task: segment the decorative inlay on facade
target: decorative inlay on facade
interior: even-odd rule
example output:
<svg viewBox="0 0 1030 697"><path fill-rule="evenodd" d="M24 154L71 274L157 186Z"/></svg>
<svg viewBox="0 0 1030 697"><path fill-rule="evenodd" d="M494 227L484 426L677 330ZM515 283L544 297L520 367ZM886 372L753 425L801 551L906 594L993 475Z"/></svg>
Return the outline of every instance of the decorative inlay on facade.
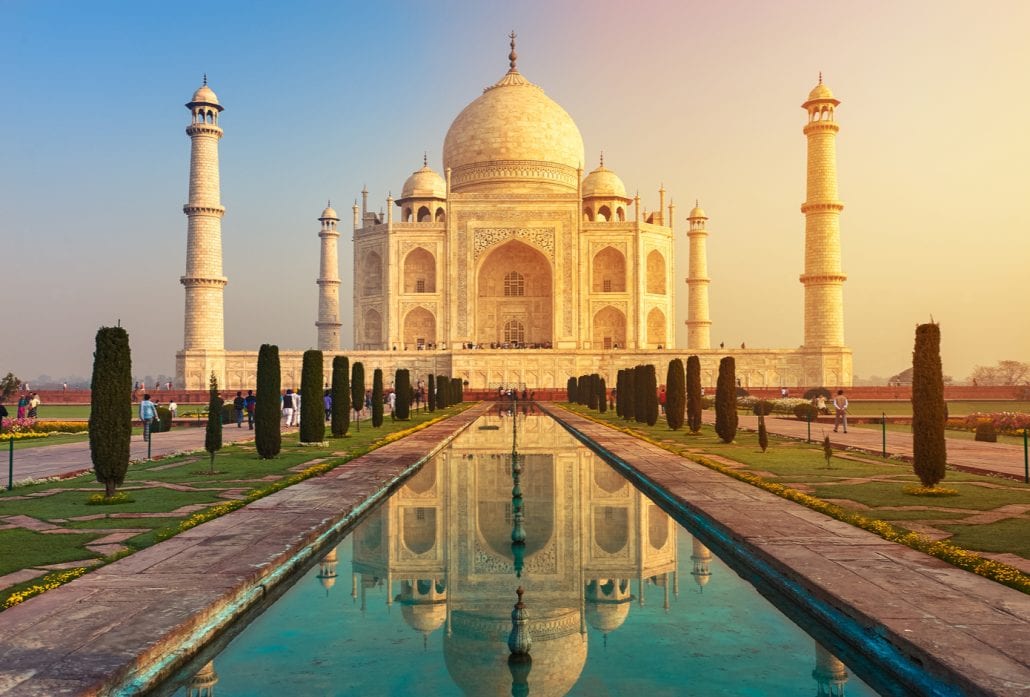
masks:
<svg viewBox="0 0 1030 697"><path fill-rule="evenodd" d="M400 313L401 317L405 316L412 310L418 308L422 308L428 311L435 316L437 316L437 302L402 302L400 306Z"/></svg>
<svg viewBox="0 0 1030 697"><path fill-rule="evenodd" d="M536 227L524 227L520 228L476 228L473 250L475 262L489 248L499 243L512 239L518 239L529 243L544 253L553 264L554 258L554 228Z"/></svg>

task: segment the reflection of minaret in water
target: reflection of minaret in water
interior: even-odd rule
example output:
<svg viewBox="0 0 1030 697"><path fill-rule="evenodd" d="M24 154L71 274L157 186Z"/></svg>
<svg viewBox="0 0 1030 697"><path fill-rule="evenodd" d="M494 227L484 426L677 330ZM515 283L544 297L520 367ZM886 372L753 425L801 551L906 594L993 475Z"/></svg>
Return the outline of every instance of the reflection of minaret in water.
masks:
<svg viewBox="0 0 1030 697"><path fill-rule="evenodd" d="M213 666L213 661L209 661L192 677L187 687L187 697L214 697L215 693L214 688L218 681L218 677Z"/></svg>
<svg viewBox="0 0 1030 697"><path fill-rule="evenodd" d="M711 576L710 565L712 558L711 551L695 537L692 542L692 551L691 558L693 565L691 574L694 578L699 588L699 592L703 592L703 588L709 581Z"/></svg>
<svg viewBox="0 0 1030 697"><path fill-rule="evenodd" d="M843 663L820 644L816 641L815 645L816 653L816 666L811 675L817 681L817 697L845 697L845 687L848 677L847 669Z"/></svg>
<svg viewBox="0 0 1030 697"><path fill-rule="evenodd" d="M318 579L328 595L331 588L335 585L337 576L337 549L333 548L321 561L319 565L319 571L316 577Z"/></svg>

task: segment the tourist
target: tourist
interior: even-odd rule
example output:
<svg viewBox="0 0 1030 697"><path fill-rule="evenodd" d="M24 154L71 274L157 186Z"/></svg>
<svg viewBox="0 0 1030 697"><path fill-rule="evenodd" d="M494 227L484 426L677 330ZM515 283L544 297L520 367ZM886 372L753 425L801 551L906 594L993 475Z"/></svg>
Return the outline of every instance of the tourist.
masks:
<svg viewBox="0 0 1030 697"><path fill-rule="evenodd" d="M245 408L247 413L248 423L249 430L254 430L254 421L256 406L256 398L253 393L253 390L248 390L248 394L245 399Z"/></svg>
<svg viewBox="0 0 1030 697"><path fill-rule="evenodd" d="M28 412L27 414L28 418L37 418L38 414L38 409L41 404L41 400L39 398L37 393L33 392L28 403Z"/></svg>
<svg viewBox="0 0 1030 697"><path fill-rule="evenodd" d="M17 405L17 419L25 419L28 406L29 400L28 396L23 394L19 398Z"/></svg>
<svg viewBox="0 0 1030 697"><path fill-rule="evenodd" d="M389 409L392 415L395 408L396 400L396 391L392 389L389 393L387 398Z"/></svg>
<svg viewBox="0 0 1030 697"><path fill-rule="evenodd" d="M294 397L292 389L287 389L285 394L282 398L282 413L284 421L286 427L292 427L294 408Z"/></svg>
<svg viewBox="0 0 1030 697"><path fill-rule="evenodd" d="M172 419L175 419L177 415L177 405L176 400L172 399L169 404L168 408Z"/></svg>
<svg viewBox="0 0 1030 697"><path fill-rule="evenodd" d="M150 435L153 424L157 416L157 409L155 404L151 401L149 393L145 393L139 407L139 416L143 423L143 441L150 441Z"/></svg>
<svg viewBox="0 0 1030 697"><path fill-rule="evenodd" d="M236 424L238 428L241 428L246 404L241 391L237 391L236 395L233 401L233 407Z"/></svg>
<svg viewBox="0 0 1030 697"><path fill-rule="evenodd" d="M0 399L0 420L9 416L8 411L4 405L2 399Z"/></svg>
<svg viewBox="0 0 1030 697"><path fill-rule="evenodd" d="M323 402L324 405L325 419L327 422L331 420L332 408L332 398L331 391L327 389L324 393Z"/></svg>
<svg viewBox="0 0 1030 697"><path fill-rule="evenodd" d="M666 389L664 385L659 388L658 394L658 401L660 409L660 413L665 414L666 393Z"/></svg>
<svg viewBox="0 0 1030 697"><path fill-rule="evenodd" d="M300 426L301 416L301 391L298 387L294 392L293 398L294 408L291 425L296 426Z"/></svg>
<svg viewBox="0 0 1030 697"><path fill-rule="evenodd" d="M833 401L835 412L834 432L838 432L838 427L842 424L844 433L847 433L847 417L848 401L842 389L837 391L837 394Z"/></svg>

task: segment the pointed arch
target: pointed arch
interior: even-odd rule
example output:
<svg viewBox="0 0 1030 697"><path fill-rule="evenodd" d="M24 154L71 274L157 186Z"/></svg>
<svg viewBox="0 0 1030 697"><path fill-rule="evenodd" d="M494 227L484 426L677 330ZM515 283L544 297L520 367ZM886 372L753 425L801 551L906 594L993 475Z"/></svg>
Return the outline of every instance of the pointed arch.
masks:
<svg viewBox="0 0 1030 697"><path fill-rule="evenodd" d="M504 343L505 325L512 321L522 322L524 331L524 344L544 344L552 341L553 323L553 279L551 263L543 253L522 241L513 239L495 247L485 256L476 273L476 290L474 323L476 342L486 345Z"/></svg>
<svg viewBox="0 0 1030 697"><path fill-rule="evenodd" d="M380 313L374 309L370 309L365 312L364 317L363 324L365 344L370 347L378 347L382 342L382 319Z"/></svg>
<svg viewBox="0 0 1030 697"><path fill-rule="evenodd" d="M363 277L362 294L367 296L380 294L382 291L382 257L375 251L367 251L363 258L362 269Z"/></svg>
<svg viewBox="0 0 1030 697"><path fill-rule="evenodd" d="M432 216L430 210L428 206L423 205L419 207L416 218L417 222L432 222Z"/></svg>
<svg viewBox="0 0 1030 697"><path fill-rule="evenodd" d="M434 255L423 247L416 247L407 254L404 261L404 293L436 293L436 264Z"/></svg>
<svg viewBox="0 0 1030 697"><path fill-rule="evenodd" d="M609 349L626 346L626 317L622 312L611 306L606 306L595 314L593 322L593 343L595 347Z"/></svg>
<svg viewBox="0 0 1030 697"><path fill-rule="evenodd" d="M654 308L647 314L647 343L649 348L654 348L666 345L666 318L663 312L658 308Z"/></svg>
<svg viewBox="0 0 1030 697"><path fill-rule="evenodd" d="M607 246L595 255L593 261L593 271L592 292L626 292L626 263L625 256L618 250L611 246Z"/></svg>
<svg viewBox="0 0 1030 697"><path fill-rule="evenodd" d="M404 344L410 348L423 347L436 343L436 321L434 315L426 309L421 307L415 307L404 318Z"/></svg>
<svg viewBox="0 0 1030 697"><path fill-rule="evenodd" d="M666 265L665 260L662 254L655 249L648 254L646 261L646 289L648 293L662 295L666 294Z"/></svg>

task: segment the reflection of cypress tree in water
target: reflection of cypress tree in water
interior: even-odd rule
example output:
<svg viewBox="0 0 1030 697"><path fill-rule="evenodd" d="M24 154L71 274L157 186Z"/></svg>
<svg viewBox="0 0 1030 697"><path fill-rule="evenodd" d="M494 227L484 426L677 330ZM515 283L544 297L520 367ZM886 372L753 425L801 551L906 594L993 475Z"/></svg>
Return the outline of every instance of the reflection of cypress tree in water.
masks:
<svg viewBox="0 0 1030 697"><path fill-rule="evenodd" d="M214 688L218 681L218 677L213 666L213 661L209 661L192 677L187 687L187 697L214 697L215 693Z"/></svg>
<svg viewBox="0 0 1030 697"><path fill-rule="evenodd" d="M817 697L845 697L845 685L849 676L844 664L816 641L815 645L816 653L816 666L811 675L817 681Z"/></svg>

